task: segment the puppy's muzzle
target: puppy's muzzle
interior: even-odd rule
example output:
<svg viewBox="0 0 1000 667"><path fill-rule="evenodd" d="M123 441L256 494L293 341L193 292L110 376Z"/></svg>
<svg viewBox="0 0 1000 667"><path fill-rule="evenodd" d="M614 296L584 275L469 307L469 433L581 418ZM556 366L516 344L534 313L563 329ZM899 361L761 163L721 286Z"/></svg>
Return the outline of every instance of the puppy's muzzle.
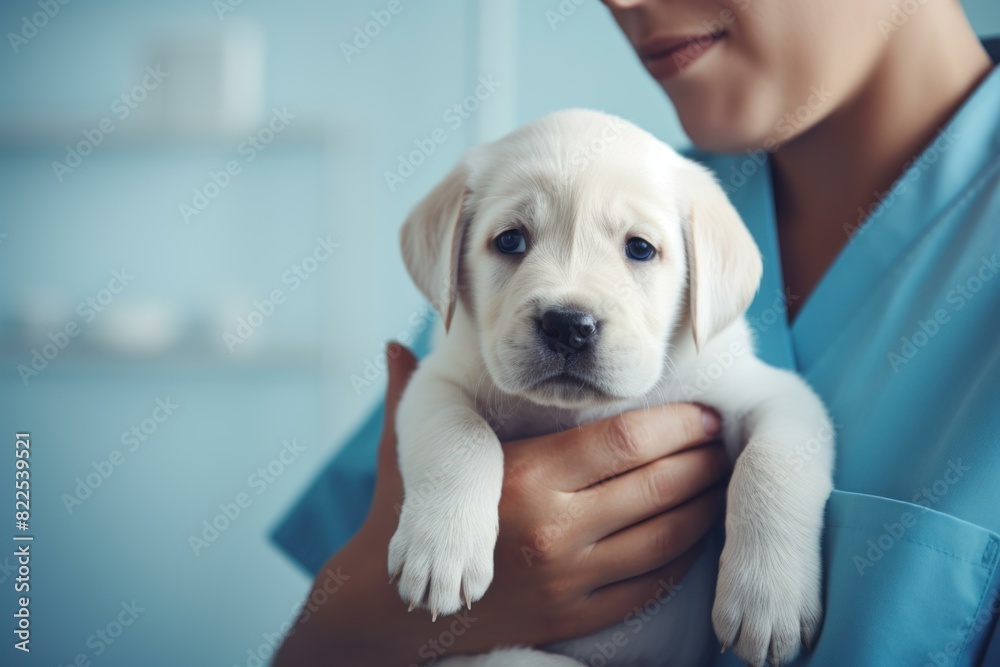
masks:
<svg viewBox="0 0 1000 667"><path fill-rule="evenodd" d="M553 309L545 312L539 322L539 333L543 340L551 350L566 357L586 351L596 343L597 336L598 322L593 316L585 312L574 310Z"/></svg>

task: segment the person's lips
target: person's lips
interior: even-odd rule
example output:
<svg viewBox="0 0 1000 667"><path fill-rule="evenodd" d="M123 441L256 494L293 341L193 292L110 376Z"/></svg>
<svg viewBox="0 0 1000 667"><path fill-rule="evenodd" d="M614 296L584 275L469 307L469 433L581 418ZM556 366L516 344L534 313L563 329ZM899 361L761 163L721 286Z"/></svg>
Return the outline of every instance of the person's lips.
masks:
<svg viewBox="0 0 1000 667"><path fill-rule="evenodd" d="M656 36L645 40L638 45L637 50L645 66L652 76L659 80L667 79L681 72L695 62L725 36L724 32L707 34L676 36Z"/></svg>

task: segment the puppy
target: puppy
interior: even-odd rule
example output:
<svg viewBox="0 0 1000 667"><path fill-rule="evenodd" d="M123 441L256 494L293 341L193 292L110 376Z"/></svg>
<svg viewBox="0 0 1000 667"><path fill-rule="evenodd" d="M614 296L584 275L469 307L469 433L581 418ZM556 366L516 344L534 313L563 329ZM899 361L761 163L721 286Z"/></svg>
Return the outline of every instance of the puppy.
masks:
<svg viewBox="0 0 1000 667"><path fill-rule="evenodd" d="M520 648L500 650L486 656L451 658L448 665L580 665L618 630L631 640L600 664L705 664L713 625L719 641L752 665L787 663L815 638L821 621L821 534L825 502L831 490L832 430L824 407L802 379L757 360L744 313L759 284L763 264L753 240L711 174L625 120L595 112L572 110L546 116L492 143L474 148L413 211L401 230L403 256L412 279L440 312L447 334L415 373L398 408L399 462L406 492L398 527L390 543L388 568L404 601L439 615L452 614L481 598L491 583L503 470L502 441L545 434L644 406L689 401L710 405L723 416L725 446L735 464L728 490L724 547L706 552L651 621L657 628L639 635L624 626L541 650Z"/></svg>

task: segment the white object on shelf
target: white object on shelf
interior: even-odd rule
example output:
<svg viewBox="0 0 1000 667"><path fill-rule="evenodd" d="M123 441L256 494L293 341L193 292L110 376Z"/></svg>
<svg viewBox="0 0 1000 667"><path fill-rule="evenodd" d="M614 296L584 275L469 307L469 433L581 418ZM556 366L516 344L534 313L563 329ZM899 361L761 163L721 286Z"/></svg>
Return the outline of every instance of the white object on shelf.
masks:
<svg viewBox="0 0 1000 667"><path fill-rule="evenodd" d="M254 130L264 117L265 43L263 31L256 24L244 21L229 23L218 28L202 29L169 38L149 56L151 63L160 65L170 76L158 90L160 118L166 126L182 131L214 130L237 133Z"/></svg>
<svg viewBox="0 0 1000 667"><path fill-rule="evenodd" d="M100 317L95 319L88 332L93 341L106 349L120 353L135 355L163 352L177 343L181 337L181 320L175 307L168 303L148 301L116 303L114 308L108 308Z"/></svg>

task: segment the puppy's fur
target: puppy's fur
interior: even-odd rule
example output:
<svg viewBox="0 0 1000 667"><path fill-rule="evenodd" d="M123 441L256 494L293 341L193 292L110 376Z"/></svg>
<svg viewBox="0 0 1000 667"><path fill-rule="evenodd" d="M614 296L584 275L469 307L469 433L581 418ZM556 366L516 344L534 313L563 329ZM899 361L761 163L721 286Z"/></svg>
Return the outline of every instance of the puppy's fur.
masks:
<svg viewBox="0 0 1000 667"><path fill-rule="evenodd" d="M641 635L626 623L593 636L548 648L573 659L529 649L499 650L487 656L452 658L454 665L575 665L597 654L597 643L621 630L629 640L608 664L696 664L707 659L712 578L718 575L711 620L719 640L752 665L787 662L815 637L821 620L820 543L824 505L831 489L832 431L823 405L799 377L758 361L743 314L760 283L760 255L742 221L710 174L627 121L593 111L565 111L542 118L497 141L476 148L416 207L402 229L403 256L413 280L439 311L449 332L413 376L398 410L399 460L406 493L398 528L390 544L389 571L405 601L445 616L481 598L491 583L503 470L502 441L549 433L640 407L688 400L713 406L723 417L726 450L736 462L729 486L724 548L703 555L674 596L662 604ZM549 344L541 321L546 312L566 309L591 315L597 332L581 352ZM522 255L504 254L495 245L499 234L520 229L528 243ZM626 257L626 242L635 236L652 243L656 255L644 262Z"/></svg>

